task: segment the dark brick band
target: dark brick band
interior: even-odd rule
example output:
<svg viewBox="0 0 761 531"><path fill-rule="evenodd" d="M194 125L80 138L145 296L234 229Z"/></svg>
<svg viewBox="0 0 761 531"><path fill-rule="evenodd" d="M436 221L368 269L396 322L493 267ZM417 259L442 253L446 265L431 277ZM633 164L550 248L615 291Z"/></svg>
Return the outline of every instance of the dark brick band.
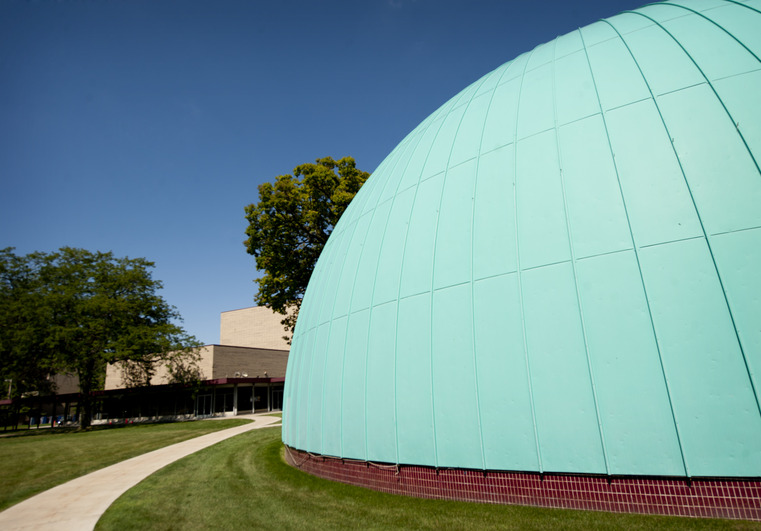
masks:
<svg viewBox="0 0 761 531"><path fill-rule="evenodd" d="M378 464L315 455L286 447L285 457L288 463L312 475L383 492L427 498L536 506L541 507L632 513L739 519L761 521L761 479L698 479L610 478L595 476L582 476L457 469L436 469L432 467Z"/></svg>

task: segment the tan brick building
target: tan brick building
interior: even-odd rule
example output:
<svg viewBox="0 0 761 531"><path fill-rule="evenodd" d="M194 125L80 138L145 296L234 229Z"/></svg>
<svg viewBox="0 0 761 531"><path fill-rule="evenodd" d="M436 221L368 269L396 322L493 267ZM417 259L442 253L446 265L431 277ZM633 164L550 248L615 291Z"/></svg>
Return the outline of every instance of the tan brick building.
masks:
<svg viewBox="0 0 761 531"><path fill-rule="evenodd" d="M289 350L290 346L284 338L285 331L281 321L283 316L272 311L265 307L251 307L230 311L222 312L220 319L220 345L231 345L282 350Z"/></svg>
<svg viewBox="0 0 761 531"><path fill-rule="evenodd" d="M189 394L171 383L170 375L165 366L157 367L149 388L129 388L123 378L123 371L118 364L108 366L106 376L102 420L113 417L115 408L124 411L119 417L207 416L234 415L252 412L278 410L282 408L282 395L289 350L289 345L282 337L285 333L280 322L282 317L263 306L222 312L220 320L220 343L201 347L197 364L202 386ZM120 390L127 392L118 399L123 402L126 395L155 391L155 400L126 406L111 399Z"/></svg>

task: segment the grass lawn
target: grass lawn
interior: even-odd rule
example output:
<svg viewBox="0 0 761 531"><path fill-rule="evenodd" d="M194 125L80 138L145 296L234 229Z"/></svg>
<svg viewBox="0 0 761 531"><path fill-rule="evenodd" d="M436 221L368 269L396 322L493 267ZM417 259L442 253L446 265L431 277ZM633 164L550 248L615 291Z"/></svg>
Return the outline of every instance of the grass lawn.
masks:
<svg viewBox="0 0 761 531"><path fill-rule="evenodd" d="M208 433L251 422L243 419L227 420L184 422L161 424L134 425L95 429L83 432L65 429L26 430L0 439L0 511L35 494L90 472L150 451Z"/></svg>
<svg viewBox="0 0 761 531"><path fill-rule="evenodd" d="M624 530L679 529L759 529L759 525L748 522L615 514L430 500L390 495L320 479L301 472L285 464L281 456L280 428L266 428L241 434L174 463L154 474L120 497L107 511L96 526L97 530L239 529L500 529L620 529Z"/></svg>

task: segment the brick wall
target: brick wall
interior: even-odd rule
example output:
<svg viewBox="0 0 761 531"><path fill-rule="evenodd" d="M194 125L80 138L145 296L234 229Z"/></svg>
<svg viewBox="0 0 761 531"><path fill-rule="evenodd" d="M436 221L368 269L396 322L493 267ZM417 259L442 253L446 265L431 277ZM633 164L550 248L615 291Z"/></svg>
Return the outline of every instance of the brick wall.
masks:
<svg viewBox="0 0 761 531"><path fill-rule="evenodd" d="M201 379L207 379L212 377L214 353L214 345L209 345L202 347L199 352L201 358L197 363L201 373ZM120 363L107 365L104 390L118 389L126 387L124 382ZM155 368L155 373L151 380L151 385L160 385L169 383L170 375L165 364L158 364Z"/></svg>
<svg viewBox="0 0 761 531"><path fill-rule="evenodd" d="M284 316L275 313L265 307L252 307L237 310L222 312L220 319L220 344L261 348L290 350L290 347L282 337L286 334L283 326L280 322Z"/></svg>
<svg viewBox="0 0 761 531"><path fill-rule="evenodd" d="M268 377L284 377L288 358L288 350L279 350L259 348L252 348L222 345L214 345L213 366L211 372L211 378L233 378L236 372L244 373L251 377L265 377L265 371Z"/></svg>
<svg viewBox="0 0 761 531"><path fill-rule="evenodd" d="M373 464L364 462L317 456L286 447L286 459L291 465L316 476L389 493L428 498L599 511L755 520L761 522L761 480L703 480L636 478L616 478L525 473L455 469L441 469L419 466Z"/></svg>

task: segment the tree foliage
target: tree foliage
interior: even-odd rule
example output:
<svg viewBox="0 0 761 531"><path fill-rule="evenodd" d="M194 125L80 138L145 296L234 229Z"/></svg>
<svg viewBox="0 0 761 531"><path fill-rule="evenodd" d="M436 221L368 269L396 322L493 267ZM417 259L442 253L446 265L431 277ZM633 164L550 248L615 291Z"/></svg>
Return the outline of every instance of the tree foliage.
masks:
<svg viewBox="0 0 761 531"><path fill-rule="evenodd" d="M259 288L254 301L285 316L282 322L287 332L285 339L290 340L304 293L317 260L334 226L370 174L357 169L353 158L345 157L337 161L328 157L295 167L292 175L279 175L273 183L266 182L259 186L259 202L245 207L248 223L245 245L247 252L255 257L257 269L263 273L257 281Z"/></svg>
<svg viewBox="0 0 761 531"><path fill-rule="evenodd" d="M10 398L17 397L34 392L48 392L50 388L49 374L55 370L55 362L48 353L47 342L45 335L46 324L52 316L50 309L36 303L35 293L40 288L36 274L36 263L24 257L16 256L11 249L1 249L0 254L0 375L10 384L3 387L11 389Z"/></svg>
<svg viewBox="0 0 761 531"><path fill-rule="evenodd" d="M181 319L178 311L160 296L161 282L152 278L151 268L155 265L144 259L119 258L107 253L65 247L54 253L34 253L18 257L11 248L2 250L0 258L0 371L5 378L12 378L17 384L17 394L42 389L49 375L56 372L74 373L79 377L82 427L89 426L92 413L91 392L102 387L107 363L124 362L139 368L133 375L141 385L148 385L157 362L170 361L180 353L188 353L199 344L177 324Z"/></svg>

